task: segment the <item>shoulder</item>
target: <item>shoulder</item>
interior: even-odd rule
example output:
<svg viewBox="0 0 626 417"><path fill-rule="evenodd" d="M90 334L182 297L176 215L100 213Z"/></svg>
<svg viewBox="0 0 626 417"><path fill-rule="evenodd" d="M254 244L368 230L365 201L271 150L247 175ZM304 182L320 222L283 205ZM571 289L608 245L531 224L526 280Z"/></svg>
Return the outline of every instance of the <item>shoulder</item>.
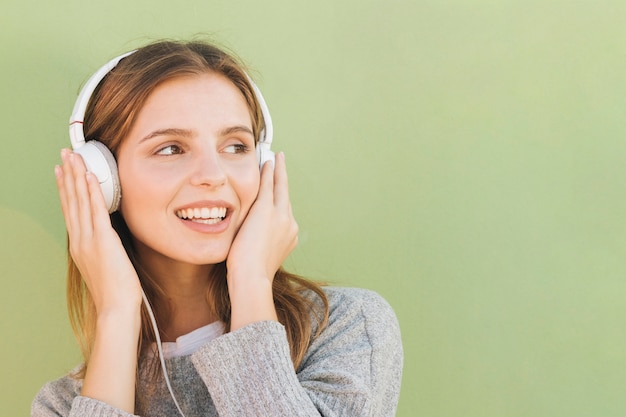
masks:
<svg viewBox="0 0 626 417"><path fill-rule="evenodd" d="M355 404L361 404L363 410L370 410L367 415L386 416L394 415L400 390L403 364L403 350L400 330L397 318L390 304L379 294L370 290L351 288L322 287L328 301L329 313L327 325L312 341L298 373L301 383L318 394L309 394L313 397L324 397L319 393L340 392L344 395L348 392L357 398ZM356 415L361 413L353 412L347 414ZM317 304L323 302L318 298ZM323 403L318 401L318 406Z"/></svg>
<svg viewBox="0 0 626 417"><path fill-rule="evenodd" d="M47 416L68 415L72 405L73 400L80 395L80 391L82 386L82 380L74 378L69 374L63 377L45 384L40 390L32 402L31 411L31 415L36 416Z"/></svg>
<svg viewBox="0 0 626 417"><path fill-rule="evenodd" d="M359 288L337 287L332 287L328 286L323 288L324 292L329 300L329 306L331 313L336 310L349 309L364 309L364 314L373 313L383 313L386 315L395 315L389 303L380 295L376 292L371 290Z"/></svg>
<svg viewBox="0 0 626 417"><path fill-rule="evenodd" d="M329 304L329 325L338 321L344 321L347 319L366 321L366 326L373 329L380 328L392 328L399 332L398 322L394 311L390 304L378 293L371 290L358 288L334 287L322 287Z"/></svg>
<svg viewBox="0 0 626 417"><path fill-rule="evenodd" d="M355 343L366 343L375 351L390 349L396 351L402 356L402 347L399 323L392 307L380 294L371 290L357 288L331 287L322 287L328 301L329 312L328 323L326 327L318 337L317 343L326 340L340 338L345 342L351 340Z"/></svg>

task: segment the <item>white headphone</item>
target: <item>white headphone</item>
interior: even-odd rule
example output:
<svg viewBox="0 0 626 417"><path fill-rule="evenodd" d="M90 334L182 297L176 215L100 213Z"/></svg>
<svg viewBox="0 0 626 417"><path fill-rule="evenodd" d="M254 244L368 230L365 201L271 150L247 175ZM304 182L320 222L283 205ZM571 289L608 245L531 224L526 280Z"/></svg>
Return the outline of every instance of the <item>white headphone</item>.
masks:
<svg viewBox="0 0 626 417"><path fill-rule="evenodd" d="M136 51L131 51L115 58L108 62L92 75L82 89L75 103L69 122L69 133L73 151L81 155L89 171L96 175L100 184L106 204L110 213L118 210L121 197L121 192L116 161L109 149L102 143L95 140L85 141L83 127L85 111L92 95L99 84L103 79L122 59ZM256 148L260 168L267 161L274 161L274 153L270 150L273 137L273 129L272 120L266 103L259 89L248 75L248 78L260 107L265 126L261 132Z"/></svg>

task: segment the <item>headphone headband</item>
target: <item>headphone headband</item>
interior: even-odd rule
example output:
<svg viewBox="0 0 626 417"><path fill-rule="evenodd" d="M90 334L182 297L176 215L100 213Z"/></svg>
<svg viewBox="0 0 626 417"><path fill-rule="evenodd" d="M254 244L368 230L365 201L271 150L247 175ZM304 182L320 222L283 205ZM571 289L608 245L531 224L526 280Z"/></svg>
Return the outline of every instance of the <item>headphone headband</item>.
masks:
<svg viewBox="0 0 626 417"><path fill-rule="evenodd" d="M107 74L116 67L119 62L124 58L136 52L136 49L116 57L111 60L101 67L90 77L81 90L74 106L69 122L69 131L72 148L75 150L83 146L85 142L83 127L85 112L90 99L97 87ZM265 125L264 129L260 132L259 145L263 144L269 151L273 138L273 126L271 116L269 110L261 92L247 73L246 76L252 87L255 96L259 104Z"/></svg>

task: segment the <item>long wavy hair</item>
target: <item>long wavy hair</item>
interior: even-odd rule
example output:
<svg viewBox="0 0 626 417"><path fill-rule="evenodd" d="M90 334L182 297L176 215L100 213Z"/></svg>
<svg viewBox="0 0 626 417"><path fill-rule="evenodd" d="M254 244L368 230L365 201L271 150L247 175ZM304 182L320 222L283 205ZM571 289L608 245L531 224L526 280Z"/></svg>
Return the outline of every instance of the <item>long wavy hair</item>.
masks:
<svg viewBox="0 0 626 417"><path fill-rule="evenodd" d="M178 77L211 73L217 73L226 76L243 94L251 115L253 132L258 142L259 132L265 127L260 107L243 67L233 55L203 41L159 41L143 47L121 61L101 82L89 102L84 119L85 140L97 140L103 143L116 155L122 142L129 132L138 114L148 97L160 83ZM279 321L285 326L294 368L298 368L312 340L326 325L328 318L328 302L321 285L285 271L281 268L276 272L273 282L273 297ZM84 365L77 376L83 378L90 359L96 328L96 311L93 301L77 267L68 251L67 301L70 321L84 358ZM119 235L140 279L144 291L154 309L159 327L168 322L171 313L164 292L146 271L133 245L132 236L121 214L117 211L111 215L112 225ZM206 300L228 332L230 327L231 307L226 278L226 264L222 262L211 269ZM156 339L144 305L138 355L145 351ZM311 291L317 298L303 294L306 290ZM315 332L312 317L317 319Z"/></svg>

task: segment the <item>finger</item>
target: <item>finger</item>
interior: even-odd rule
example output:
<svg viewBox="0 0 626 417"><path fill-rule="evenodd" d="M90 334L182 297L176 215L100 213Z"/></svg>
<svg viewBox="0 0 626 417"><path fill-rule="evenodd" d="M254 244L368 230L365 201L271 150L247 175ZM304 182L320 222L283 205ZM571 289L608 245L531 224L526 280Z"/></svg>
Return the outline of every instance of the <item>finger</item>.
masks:
<svg viewBox="0 0 626 417"><path fill-rule="evenodd" d="M285 156L283 152L281 152L276 155L276 166L274 176L275 180L274 187L274 202L275 206L278 210L286 215L284 218L288 225L289 230L288 235L292 236L292 245L290 251L296 246L297 240L298 226L293 215L292 208L289 196L288 179L286 168Z"/></svg>
<svg viewBox="0 0 626 417"><path fill-rule="evenodd" d="M276 166L274 172L274 199L275 205L280 206L285 206L289 207L290 203L288 187L288 178L286 168L285 156L283 152L279 152L275 157L276 161Z"/></svg>
<svg viewBox="0 0 626 417"><path fill-rule="evenodd" d="M257 198L257 200L273 198L272 197L274 189L274 164L269 161L265 163L264 162L261 172L259 191Z"/></svg>
<svg viewBox="0 0 626 417"><path fill-rule="evenodd" d="M56 165L54 169L55 176L57 188L59 193L59 198L62 211L67 228L67 226L69 219L67 203L67 199L65 187L64 182L64 170L60 165Z"/></svg>
<svg viewBox="0 0 626 417"><path fill-rule="evenodd" d="M88 172L86 175L86 179L90 198L90 204L93 215L93 226L96 231L101 231L105 228L110 228L111 224L109 215L99 182L96 176L92 173Z"/></svg>
<svg viewBox="0 0 626 417"><path fill-rule="evenodd" d="M63 175L62 177L60 189L60 196L62 200L62 207L64 207L64 215L70 239L74 238L78 238L78 236L74 236L77 229L76 225L76 221L78 210L76 198L75 182L73 178L73 170L69 161L70 151L64 148L61 152L61 156L63 163L61 170Z"/></svg>
<svg viewBox="0 0 626 417"><path fill-rule="evenodd" d="M75 187L76 192L75 196L77 203L77 219L80 226L80 230L82 235L87 238L91 236L93 229L93 216L86 175L87 171L81 156L75 153L71 153L69 156L69 160L72 168Z"/></svg>

